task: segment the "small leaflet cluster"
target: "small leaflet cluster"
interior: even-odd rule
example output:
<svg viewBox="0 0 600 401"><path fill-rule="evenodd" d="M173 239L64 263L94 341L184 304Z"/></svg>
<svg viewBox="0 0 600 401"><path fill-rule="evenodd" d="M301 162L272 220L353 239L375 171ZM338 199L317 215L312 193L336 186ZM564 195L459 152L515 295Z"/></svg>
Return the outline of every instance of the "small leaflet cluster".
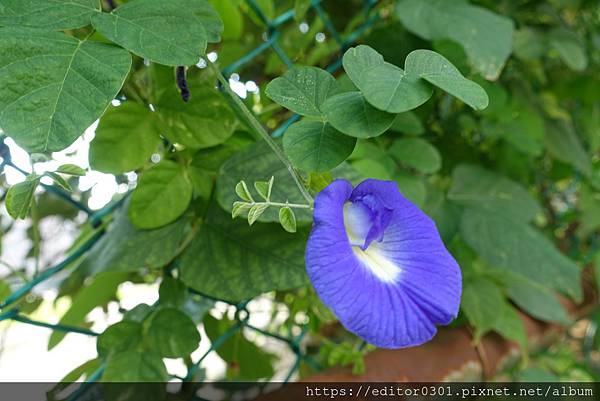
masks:
<svg viewBox="0 0 600 401"><path fill-rule="evenodd" d="M236 193L243 201L234 202L232 213L232 219L246 213L249 225L253 225L269 207L279 207L279 221L282 227L287 231L291 233L295 233L297 229L296 217L292 209L293 206L301 206L299 205L292 205L287 202L283 203L272 202L271 197L274 180L273 176L267 181L258 181L254 183L254 187L259 196L265 201L263 202L257 202L252 195L245 181L240 181L235 188Z"/></svg>

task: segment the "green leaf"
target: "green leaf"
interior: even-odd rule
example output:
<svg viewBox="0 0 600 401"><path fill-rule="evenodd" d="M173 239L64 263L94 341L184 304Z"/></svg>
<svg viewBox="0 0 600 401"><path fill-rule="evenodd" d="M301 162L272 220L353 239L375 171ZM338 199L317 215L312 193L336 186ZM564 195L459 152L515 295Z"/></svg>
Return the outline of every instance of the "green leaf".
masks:
<svg viewBox="0 0 600 401"><path fill-rule="evenodd" d="M575 71L583 71L587 68L588 60L586 50L576 34L563 28L559 28L552 30L549 34L549 43L552 48L556 50L563 61L569 68Z"/></svg>
<svg viewBox="0 0 600 401"><path fill-rule="evenodd" d="M561 378L555 374L541 368L528 368L519 372L517 377L519 381L524 382L536 382L540 383L547 382L557 382L561 381Z"/></svg>
<svg viewBox="0 0 600 401"><path fill-rule="evenodd" d="M445 0L431 0L426 2L419 0L401 0L396 3L396 15L409 31L427 40L449 39L462 45L467 55L471 65L488 79L493 80L497 79L512 50L513 22L509 19L481 7L472 5L465 1L453 2Z"/></svg>
<svg viewBox="0 0 600 401"><path fill-rule="evenodd" d="M65 164L60 166L59 166L56 172L59 173L67 175L76 176L85 176L87 172L86 171L85 169L73 164ZM97 136L97 132L96 130L96 134Z"/></svg>
<svg viewBox="0 0 600 401"><path fill-rule="evenodd" d="M446 197L444 191L430 184L426 189L426 201L423 207L424 212L434 220L442 238L448 245L458 231L461 214L461 210L459 206L449 201Z"/></svg>
<svg viewBox="0 0 600 401"><path fill-rule="evenodd" d="M414 73L410 73L392 64L386 62L380 65L375 66L365 71L361 77L360 85L355 82L369 103L379 109L391 113L402 113L416 108L424 103L432 96L433 92L431 86Z"/></svg>
<svg viewBox="0 0 600 401"><path fill-rule="evenodd" d="M119 285L127 279L128 274L119 272L105 272L94 277L90 283L77 292L77 294L73 297L71 306L59 320L59 324L73 326L77 326L83 323L85 318L95 307L104 305L114 298ZM48 350L50 350L60 343L67 333L57 331L53 331L48 342Z"/></svg>
<svg viewBox="0 0 600 401"><path fill-rule="evenodd" d="M214 7L216 11L223 21L223 31L222 35L224 40L239 40L244 31L244 20L238 4L237 0L210 0L210 4Z"/></svg>
<svg viewBox="0 0 600 401"><path fill-rule="evenodd" d="M71 186L63 177L58 174L54 172L45 172L44 175L52 179L56 185L57 184L60 187L66 191L70 192L72 191L72 187Z"/></svg>
<svg viewBox="0 0 600 401"><path fill-rule="evenodd" d="M285 153L294 165L303 170L321 172L328 171L342 163L353 152L357 139L344 135L327 123L316 121L304 120L289 127L284 136L283 141L283 148Z"/></svg>
<svg viewBox="0 0 600 401"><path fill-rule="evenodd" d="M580 225L578 229L579 233L586 237L590 235L595 231L600 228L600 192L594 190L587 185L582 185L579 194L579 209L581 212Z"/></svg>
<svg viewBox="0 0 600 401"><path fill-rule="evenodd" d="M426 199L427 193L426 194L427 189L422 179L413 175L404 173L399 173L394 176L394 178L398 185L400 192L406 197L418 206L422 207Z"/></svg>
<svg viewBox="0 0 600 401"><path fill-rule="evenodd" d="M200 340L200 335L195 325L187 315L177 309L171 308L165 308L159 310L151 319L148 329L146 333L147 340L153 350L159 353L162 357L173 358L187 357L198 347Z"/></svg>
<svg viewBox="0 0 600 401"><path fill-rule="evenodd" d="M305 16L311 5L311 0L295 0L294 3L294 18L296 22L301 22L304 20Z"/></svg>
<svg viewBox="0 0 600 401"><path fill-rule="evenodd" d="M109 382L165 382L169 380L169 376L167 372L161 357L157 354L153 352L145 350L127 350L127 351L116 354L109 358L102 376L102 381Z"/></svg>
<svg viewBox="0 0 600 401"><path fill-rule="evenodd" d="M499 317L493 326L493 330L497 332L507 339L519 343L523 355L526 355L528 346L528 342L527 333L524 324L516 310L510 303L505 302L500 312L498 313Z"/></svg>
<svg viewBox="0 0 600 401"><path fill-rule="evenodd" d="M461 205L511 217L518 221L528 222L534 219L536 215L542 213L542 209L538 202L530 195L526 188L515 182L501 175L474 165L459 165L453 170L452 179L452 185L448 193L448 199Z"/></svg>
<svg viewBox="0 0 600 401"><path fill-rule="evenodd" d="M139 56L160 64L174 66L188 66L197 64L201 55L205 53L208 37L206 28L196 13L200 9L204 9L207 3L201 0L171 0L167 2L160 0L134 0L118 7L110 13L97 13L92 16L92 23L95 29L107 38Z"/></svg>
<svg viewBox="0 0 600 401"><path fill-rule="evenodd" d="M460 230L465 242L472 248L488 263L492 266L521 275L540 284L567 294L576 300L580 299L582 295L580 284L580 269L574 262L558 251L550 241L540 233L528 225L505 217L499 214L481 211L470 208L463 212Z"/></svg>
<svg viewBox="0 0 600 401"><path fill-rule="evenodd" d="M117 107L111 107L102 118L96 130L96 135L90 145L89 161L92 169L106 173L119 174L139 169L149 161L152 154L157 151L160 140L160 133L156 124L156 114L146 107L134 102L126 102L122 105Z"/></svg>
<svg viewBox="0 0 600 401"><path fill-rule="evenodd" d="M427 141L419 138L402 138L393 142L388 152L399 162L409 167L411 167L423 173L429 174L437 172L441 168L442 162L441 156L436 148Z"/></svg>
<svg viewBox="0 0 600 401"><path fill-rule="evenodd" d="M6 299L12 293L11 289L9 285L6 281L2 280L0 280L0 301L2 301Z"/></svg>
<svg viewBox="0 0 600 401"><path fill-rule="evenodd" d="M168 306L173 307L178 309L184 304L187 294L187 290L184 284L180 281L171 277L167 276L162 279L159 289L159 298L161 306Z"/></svg>
<svg viewBox="0 0 600 401"><path fill-rule="evenodd" d="M535 60L541 58L547 50L547 43L545 34L534 28L524 26L519 29L514 31L513 40L513 53L519 58L526 60Z"/></svg>
<svg viewBox="0 0 600 401"><path fill-rule="evenodd" d="M352 168L356 170L360 174L363 179L372 178L382 180L392 180L393 177L389 168L378 160L370 159L363 159L352 162Z"/></svg>
<svg viewBox="0 0 600 401"><path fill-rule="evenodd" d="M98 338L97 343L97 347L98 355L102 357L107 357L111 355L116 355L136 348L141 343L143 336L142 332L143 328L141 323L132 321L122 321L108 327Z"/></svg>
<svg viewBox="0 0 600 401"><path fill-rule="evenodd" d="M238 183L237 183L235 187L235 191L238 197L248 202L254 202L253 198L247 186L246 182L243 180Z"/></svg>
<svg viewBox="0 0 600 401"><path fill-rule="evenodd" d="M558 300L556 296L552 291L540 284L536 280L532 280L517 278L512 278L507 290L508 295L519 307L532 316L537 319L550 322L555 322L567 325L571 323L571 319L568 316L564 308Z"/></svg>
<svg viewBox="0 0 600 401"><path fill-rule="evenodd" d="M61 33L21 27L1 27L0 32L0 65L4 66L0 72L0 124L6 135L13 138L15 142L31 153L59 151L67 147L101 116L120 89L130 69L131 57L128 52L118 47L97 42L81 41Z"/></svg>
<svg viewBox="0 0 600 401"><path fill-rule="evenodd" d="M168 306L173 307L179 310L189 317L195 324L199 324L207 313L214 305L214 301L208 299L197 294L192 294L182 281L168 277L164 277L159 288L159 294L160 306Z"/></svg>
<svg viewBox="0 0 600 401"><path fill-rule="evenodd" d="M366 101L361 93L356 91L352 91L335 95L327 99L322 108L328 122L336 129L347 135L359 138L368 138L378 136L382 134L389 129L395 119L395 115L377 109L372 106Z"/></svg>
<svg viewBox="0 0 600 401"><path fill-rule="evenodd" d="M270 198L274 181L274 177L271 177L269 181L258 181L254 183L254 185L256 190L263 199L270 202Z"/></svg>
<svg viewBox="0 0 600 401"><path fill-rule="evenodd" d="M571 123L557 120L546 123L546 135L545 140L547 148L550 154L558 160L571 165L587 176L591 175L592 171L591 161L584 147L580 138Z"/></svg>
<svg viewBox="0 0 600 401"><path fill-rule="evenodd" d="M100 2L97 0L3 0L0 4L0 25L9 26L30 26L28 27L62 30L66 30L80 28L90 24L90 20L92 15L100 10Z"/></svg>
<svg viewBox="0 0 600 401"><path fill-rule="evenodd" d="M108 232L95 245L85 258L79 270L95 274L106 271L117 271L124 272L139 271L143 268L152 269L158 269L171 260L177 251L184 236L186 225L184 221L179 220L169 225L153 230L139 230L134 227L129 220L127 213L128 204L126 202L116 214L112 223L108 228Z"/></svg>
<svg viewBox="0 0 600 401"><path fill-rule="evenodd" d="M535 156L541 155L544 149L545 124L543 118L539 115L537 111L518 99L513 99L509 105L504 107L497 112L498 119L489 120L485 120L482 129L486 136L502 138L520 151Z"/></svg>
<svg viewBox="0 0 600 401"><path fill-rule="evenodd" d="M216 352L230 367L228 374L228 378L235 380L255 381L262 378L271 378L275 373L273 366L274 355L266 352L256 345L245 338L242 331L237 331L234 335L225 341L221 346L217 348ZM232 323L225 318L221 320L217 320L211 316L207 316L204 321L204 327L208 336L213 343L219 339L224 333L232 327Z"/></svg>
<svg viewBox="0 0 600 401"><path fill-rule="evenodd" d="M180 268L181 280L190 287L206 295L233 302L251 298L267 291L290 289L305 285L307 281L304 264L304 251L308 230L302 229L296 234L287 234L278 225L262 224L252 227L239 220L233 220L214 203L208 211L206 220L201 231L182 255Z"/></svg>
<svg viewBox="0 0 600 401"><path fill-rule="evenodd" d="M248 223L249 225L253 225L258 219L267 209L269 206L269 204L262 203L264 204L257 204L252 206L248 212Z"/></svg>
<svg viewBox="0 0 600 401"><path fill-rule="evenodd" d="M166 91L156 105L159 118L160 126L168 138L191 149L198 149L212 147L226 142L233 134L237 125L237 121L234 114L224 100L222 95L216 89L203 85L190 86L191 98L187 103L183 101L179 92L174 90Z"/></svg>
<svg viewBox="0 0 600 401"><path fill-rule="evenodd" d="M234 202L232 210L232 218L234 219L239 216L245 213L249 212L250 208L251 210L252 205L251 203L241 202Z"/></svg>
<svg viewBox="0 0 600 401"><path fill-rule="evenodd" d="M141 323L152 313L153 309L150 305L143 303L137 305L133 308L127 311L123 316L123 321L129 321L134 322Z"/></svg>
<svg viewBox="0 0 600 401"><path fill-rule="evenodd" d="M319 192L329 185L333 180L333 174L330 172L320 173L310 172L308 179L308 183L309 189L315 192Z"/></svg>
<svg viewBox="0 0 600 401"><path fill-rule="evenodd" d="M59 383L65 384L71 384L77 381L82 378L86 379L88 378L101 367L102 361L99 357L85 362L68 373L61 379Z"/></svg>
<svg viewBox="0 0 600 401"><path fill-rule="evenodd" d="M170 160L164 160L144 173L141 177L131 199L129 207L129 216L132 222L137 228L150 229L164 226L174 221L184 213L191 201L193 189L184 167Z"/></svg>
<svg viewBox="0 0 600 401"><path fill-rule="evenodd" d="M316 67L295 67L286 72L284 75L275 79L269 83L266 89L266 93L268 97L277 103L298 114L305 116L319 117L323 114L321 108L324 102L337 88L337 83L334 77L328 72Z"/></svg>
<svg viewBox="0 0 600 401"><path fill-rule="evenodd" d="M390 130L408 135L412 135L417 136L422 135L425 131L422 123L415 113L410 111L402 113L396 115L395 119L390 128Z"/></svg>
<svg viewBox="0 0 600 401"><path fill-rule="evenodd" d="M193 182L195 191L198 195L206 199L210 197L220 168L227 159L250 143L245 137L234 136L224 144L216 147L201 150L195 153L192 161L188 168L191 180Z"/></svg>
<svg viewBox="0 0 600 401"><path fill-rule="evenodd" d="M205 0L196 0L188 1L186 0L185 4L187 12L192 12L200 21L203 25L207 35L207 39L208 43L217 43L221 41L221 36L224 32L224 23L221 17L221 13L214 8L212 3ZM220 3L225 3L228 1L220 1ZM185 3L179 3L183 5Z"/></svg>
<svg viewBox="0 0 600 401"><path fill-rule="evenodd" d="M234 203L239 200L233 189L240 180L251 182L259 181L272 176L277 184L273 187L271 198L279 202L285 202L302 204L306 201L295 184L286 166L277 158L269 147L264 142L258 142L235 154L226 162L222 166L217 182L217 199L221 207L227 211L231 211ZM258 221L263 222L279 222L277 208L269 208ZM312 213L308 210L298 210L297 215L298 222L307 223L312 221Z"/></svg>
<svg viewBox="0 0 600 401"><path fill-rule="evenodd" d="M14 185L10 187L6 194L5 205L8 212L13 219L24 219L28 216L30 207L31 207L36 188L39 184L41 177L34 174L27 176L25 181Z"/></svg>
<svg viewBox="0 0 600 401"><path fill-rule="evenodd" d="M279 221L282 226L287 232L294 233L297 231L297 227L295 215L292 209L288 207L282 207L279 211Z"/></svg>
<svg viewBox="0 0 600 401"><path fill-rule="evenodd" d="M365 72L375 67L381 66L385 63L382 55L369 46L364 45L361 45L348 49L343 56L343 67L348 76L357 88L362 88L367 86L367 82L365 82L364 77Z"/></svg>
<svg viewBox="0 0 600 401"><path fill-rule="evenodd" d="M463 290L461 302L461 307L470 323L475 329L474 341L479 342L482 336L494 328L499 321L501 316L498 312L503 308L505 301L500 289L494 282L481 277L472 280L466 281Z"/></svg>
<svg viewBox="0 0 600 401"><path fill-rule="evenodd" d="M474 82L465 78L456 67L440 54L429 50L415 50L406 57L405 67L407 74L414 74L442 89L451 95L461 100L476 110L481 110L486 108L489 103L488 95L483 88Z"/></svg>

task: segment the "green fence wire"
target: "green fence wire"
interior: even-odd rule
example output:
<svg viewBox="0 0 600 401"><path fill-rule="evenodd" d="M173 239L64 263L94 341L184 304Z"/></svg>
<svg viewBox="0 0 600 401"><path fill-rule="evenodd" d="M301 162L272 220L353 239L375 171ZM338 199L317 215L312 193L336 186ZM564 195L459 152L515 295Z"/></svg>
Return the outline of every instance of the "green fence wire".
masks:
<svg viewBox="0 0 600 401"><path fill-rule="evenodd" d="M63 261L52 267L45 270L17 289L7 298L0 302L0 321L13 321L67 333L75 333L97 337L99 333L83 328L60 324L53 324L32 319L19 312L18 301L28 294L38 285L59 273L75 263L92 248L105 233L105 230L99 230L70 253ZM319 369L318 363L302 350L301 343L307 331L307 326L303 327L300 335L293 337L287 337L258 328L249 323L250 314L247 307L249 301L234 304L223 300L215 299L190 289L189 291L215 301L225 302L235 308L235 323L224 333L213 341L209 349L194 363L189 367L186 377L177 379L192 382L201 364L210 353L216 350L240 330L247 329L286 344L296 356L293 365L285 377L284 382L288 382L303 362L314 369ZM225 68L222 72L227 78L270 48L286 66L290 67L294 64L278 43L281 36L279 28L294 18L294 10L292 9L272 19L268 18L255 0L245 0L247 5L267 28L264 42ZM322 0L312 0L311 7L339 47L339 52L334 62L326 68L330 72L336 72L341 66L341 56L345 50L378 21L379 15L372 11L378 0L363 0L364 12L364 22L344 39L335 28L329 16L321 4ZM89 223L95 228L99 226L104 218L112 213L122 205L123 200L115 202L100 210L95 212L63 190L51 185L42 184L44 189L87 214ZM68 397L68 401L75 401L85 394L88 388L102 377L104 366L102 366L88 377L85 382ZM299 119L299 115L293 115L271 134L275 137L281 136L291 124ZM26 176L27 173L11 162L10 158L4 160L0 168L11 166Z"/></svg>

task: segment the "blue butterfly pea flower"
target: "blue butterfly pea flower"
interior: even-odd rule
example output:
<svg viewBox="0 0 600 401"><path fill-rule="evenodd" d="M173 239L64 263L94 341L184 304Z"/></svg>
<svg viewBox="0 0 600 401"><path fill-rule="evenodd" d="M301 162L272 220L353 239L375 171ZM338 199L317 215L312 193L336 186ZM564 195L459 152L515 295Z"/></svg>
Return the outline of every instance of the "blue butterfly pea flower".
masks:
<svg viewBox="0 0 600 401"><path fill-rule="evenodd" d="M347 180L336 180L319 193L315 199L314 224L307 245L305 257L308 275L318 295L348 330L372 344L384 348L399 348L419 345L430 340L436 334L436 325L447 325L457 316L462 288L460 268L443 243L433 221L400 193L395 182L368 179L354 188Z"/></svg>

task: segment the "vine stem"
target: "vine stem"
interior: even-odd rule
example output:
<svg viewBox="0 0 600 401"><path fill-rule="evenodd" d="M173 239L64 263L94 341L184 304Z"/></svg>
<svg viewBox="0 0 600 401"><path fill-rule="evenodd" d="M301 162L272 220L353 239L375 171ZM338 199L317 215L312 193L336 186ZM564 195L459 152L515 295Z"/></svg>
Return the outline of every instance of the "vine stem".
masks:
<svg viewBox="0 0 600 401"><path fill-rule="evenodd" d="M214 63L209 60L206 60L208 65L215 74L218 80L241 113L245 116L255 132L266 142L280 161L285 165L287 169L301 193L310 206L313 206L314 200L301 181L301 179L298 173L294 168L290 161L257 119L240 98L231 88L228 81L223 75L219 68Z"/></svg>

